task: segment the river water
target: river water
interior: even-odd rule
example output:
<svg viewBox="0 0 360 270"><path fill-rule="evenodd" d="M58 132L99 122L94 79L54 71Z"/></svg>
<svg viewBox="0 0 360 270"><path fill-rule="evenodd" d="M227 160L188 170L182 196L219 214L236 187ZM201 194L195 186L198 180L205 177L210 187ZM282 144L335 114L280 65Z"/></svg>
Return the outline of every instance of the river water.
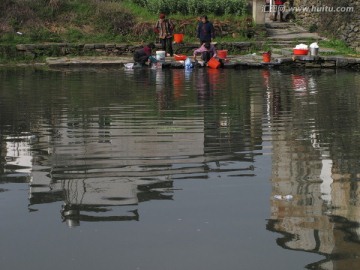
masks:
<svg viewBox="0 0 360 270"><path fill-rule="evenodd" d="M205 270L232 269L358 269L360 265L360 162L360 73L329 70L300 70L288 72L273 70L155 70L75 69L51 70L24 68L2 68L0 72L0 269L86 269Z"/></svg>

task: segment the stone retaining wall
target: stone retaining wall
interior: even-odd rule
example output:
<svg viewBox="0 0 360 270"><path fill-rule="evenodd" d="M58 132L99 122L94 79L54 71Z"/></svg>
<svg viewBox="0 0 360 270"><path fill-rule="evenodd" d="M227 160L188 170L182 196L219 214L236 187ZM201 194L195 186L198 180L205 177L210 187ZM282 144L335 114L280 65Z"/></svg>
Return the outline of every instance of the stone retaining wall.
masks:
<svg viewBox="0 0 360 270"><path fill-rule="evenodd" d="M360 0L340 0L336 1L330 0L294 0L294 8L301 8L295 12L296 21L306 27L307 29L316 31L329 37L343 40L348 45L360 53ZM354 10L350 12L336 12L336 8L345 8L350 6ZM306 12L304 10L300 10L304 7L313 10ZM335 12L330 12L332 8Z"/></svg>
<svg viewBox="0 0 360 270"><path fill-rule="evenodd" d="M136 45L126 44L80 44L58 43L51 44L20 44L15 46L5 46L7 45L0 46L0 56L8 55L8 58L14 58L17 56L23 56L34 59L42 56L53 57L57 57L70 55L81 56L91 55L112 56L132 55L134 51L143 46L140 44ZM262 45L262 43L238 42L232 42L230 43L219 43L216 45L217 49L227 49L232 52L236 53L249 51L251 49L259 49ZM174 52L180 54L191 54L193 50L200 46L197 44L174 44ZM160 49L160 45L157 43L157 49Z"/></svg>
<svg viewBox="0 0 360 270"><path fill-rule="evenodd" d="M81 44L59 43L54 44L22 44L16 45L16 50L20 53L30 56L34 58L41 56L55 56L78 55L121 55L133 53L137 49L141 47L141 45L115 44Z"/></svg>

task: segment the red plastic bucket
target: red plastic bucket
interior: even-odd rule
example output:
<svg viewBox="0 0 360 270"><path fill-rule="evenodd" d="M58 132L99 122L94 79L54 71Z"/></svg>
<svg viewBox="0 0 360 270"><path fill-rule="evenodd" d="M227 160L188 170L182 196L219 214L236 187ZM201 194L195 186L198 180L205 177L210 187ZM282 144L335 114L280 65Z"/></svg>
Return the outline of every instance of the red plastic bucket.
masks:
<svg viewBox="0 0 360 270"><path fill-rule="evenodd" d="M263 62L268 63L271 61L271 52L265 52L261 55L263 56Z"/></svg>
<svg viewBox="0 0 360 270"><path fill-rule="evenodd" d="M216 69L220 67L221 63L215 58L213 57L208 61L207 65L208 63L208 67Z"/></svg>
<svg viewBox="0 0 360 270"><path fill-rule="evenodd" d="M174 34L174 42L177 43L182 43L184 38L184 34Z"/></svg>
<svg viewBox="0 0 360 270"><path fill-rule="evenodd" d="M226 50L218 50L217 53L218 57L222 59L226 59L227 57L227 55L228 51Z"/></svg>

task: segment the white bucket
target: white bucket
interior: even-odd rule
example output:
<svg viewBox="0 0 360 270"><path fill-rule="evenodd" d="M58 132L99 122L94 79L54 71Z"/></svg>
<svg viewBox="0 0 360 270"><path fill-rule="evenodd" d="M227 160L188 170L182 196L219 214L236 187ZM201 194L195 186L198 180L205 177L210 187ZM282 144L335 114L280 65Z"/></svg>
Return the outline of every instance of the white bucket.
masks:
<svg viewBox="0 0 360 270"><path fill-rule="evenodd" d="M317 56L318 54L319 48L313 47L312 48L311 46L310 51L311 56Z"/></svg>
<svg viewBox="0 0 360 270"><path fill-rule="evenodd" d="M165 62L165 60L166 52L164 51L156 51L156 60L160 62Z"/></svg>
<svg viewBox="0 0 360 270"><path fill-rule="evenodd" d="M315 56L317 56L319 51L319 47L317 43L318 42L315 42L311 44L310 47L310 55Z"/></svg>

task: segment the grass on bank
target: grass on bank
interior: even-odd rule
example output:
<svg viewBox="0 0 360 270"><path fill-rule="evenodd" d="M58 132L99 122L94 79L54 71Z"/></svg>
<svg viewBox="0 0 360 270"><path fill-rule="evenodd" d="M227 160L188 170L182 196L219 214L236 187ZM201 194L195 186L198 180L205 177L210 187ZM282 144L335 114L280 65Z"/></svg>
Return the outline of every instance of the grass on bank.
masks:
<svg viewBox="0 0 360 270"><path fill-rule="evenodd" d="M360 56L360 53L349 47L344 41L336 39L332 39L328 40L323 40L319 42L319 46L321 51L321 48L329 48L334 50L336 52L332 52L326 53L328 52L322 52L322 54L332 55L339 54L347 56Z"/></svg>
<svg viewBox="0 0 360 270"><path fill-rule="evenodd" d="M137 0L31 0L0 0L0 44L40 43L47 42L87 43L96 42L113 42L117 43L153 41L156 37L153 31L153 27L158 17L158 12L150 12L148 8L139 6L133 2ZM178 12L169 15L177 24L177 31L185 32L190 41L195 40L195 30L199 14L182 15ZM225 25L232 28L228 35L219 35L218 38L226 37L228 39L232 37L230 32L236 31L240 32L243 25L239 22L246 21L247 16L243 15L231 14L224 14L220 16L208 14L210 19L217 22L220 26ZM181 0L166 1L162 0L146 0L161 3L177 3ZM245 35L238 35L235 39L247 39ZM215 0L216 3L228 2L226 0Z"/></svg>

